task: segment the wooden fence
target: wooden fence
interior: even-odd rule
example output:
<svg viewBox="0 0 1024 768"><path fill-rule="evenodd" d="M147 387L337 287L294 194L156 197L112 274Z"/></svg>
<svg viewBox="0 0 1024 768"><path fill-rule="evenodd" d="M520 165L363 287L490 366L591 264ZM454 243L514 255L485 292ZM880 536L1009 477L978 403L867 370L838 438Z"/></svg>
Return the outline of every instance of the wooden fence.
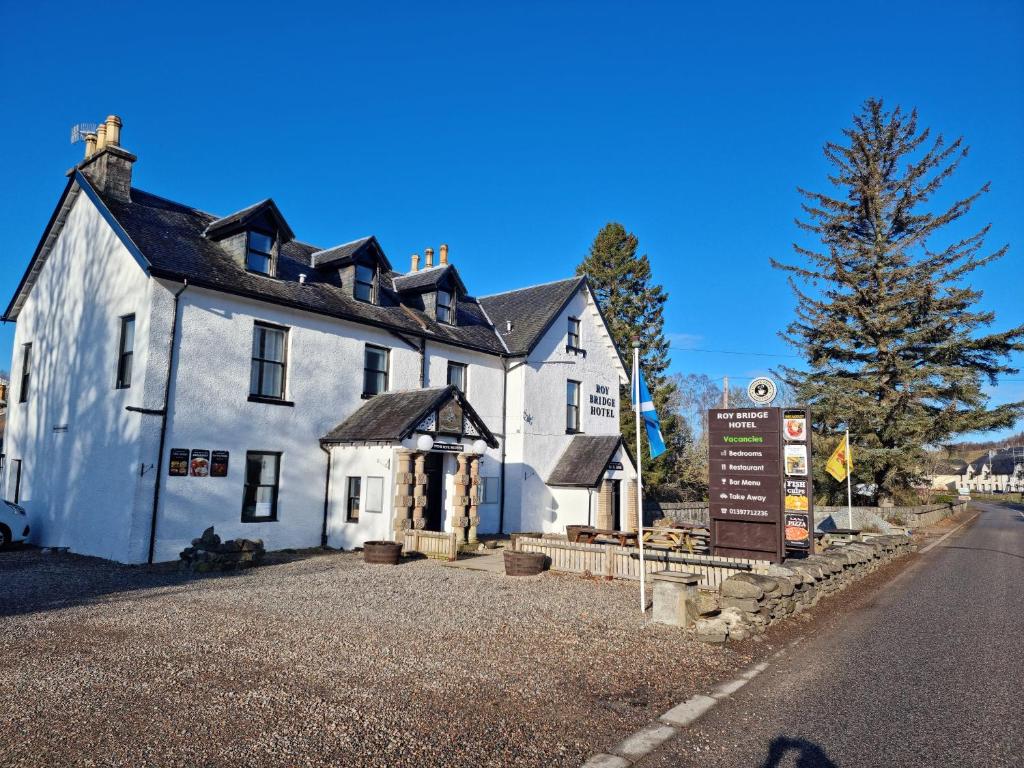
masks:
<svg viewBox="0 0 1024 768"><path fill-rule="evenodd" d="M431 558L452 561L456 560L458 551L456 534L452 532L448 533L442 532L425 531L410 529L405 532L403 553L417 552Z"/></svg>
<svg viewBox="0 0 1024 768"><path fill-rule="evenodd" d="M516 547L518 551L543 553L549 558L551 570L568 573L589 574L600 577L639 580L640 576L639 548L607 544L582 544L556 540L533 538L519 538ZM766 574L770 561L696 555L645 548L645 572L649 574L665 570L692 573L700 577L702 586L717 588L725 579L742 571ZM674 559L685 559L686 562L665 562L666 555Z"/></svg>

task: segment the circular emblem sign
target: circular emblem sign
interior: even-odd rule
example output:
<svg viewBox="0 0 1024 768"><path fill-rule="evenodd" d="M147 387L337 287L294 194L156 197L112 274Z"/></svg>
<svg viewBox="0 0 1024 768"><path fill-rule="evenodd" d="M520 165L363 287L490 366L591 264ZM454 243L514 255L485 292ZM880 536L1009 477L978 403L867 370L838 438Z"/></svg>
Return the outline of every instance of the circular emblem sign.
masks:
<svg viewBox="0 0 1024 768"><path fill-rule="evenodd" d="M748 395L753 402L759 405L768 405L774 400L777 394L777 387L773 380L766 377L759 377L751 381L747 390Z"/></svg>

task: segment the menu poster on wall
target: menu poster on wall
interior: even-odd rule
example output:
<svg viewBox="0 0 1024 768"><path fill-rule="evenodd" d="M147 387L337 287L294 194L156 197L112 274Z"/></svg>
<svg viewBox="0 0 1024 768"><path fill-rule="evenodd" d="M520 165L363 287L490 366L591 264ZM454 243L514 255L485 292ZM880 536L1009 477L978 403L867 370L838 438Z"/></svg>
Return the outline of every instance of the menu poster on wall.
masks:
<svg viewBox="0 0 1024 768"><path fill-rule="evenodd" d="M168 471L169 476L188 476L189 453L189 449L171 449L170 454L169 470Z"/></svg>
<svg viewBox="0 0 1024 768"><path fill-rule="evenodd" d="M790 441L805 442L807 439L807 424L805 411L800 410L784 411L783 416L783 433L785 440Z"/></svg>
<svg viewBox="0 0 1024 768"><path fill-rule="evenodd" d="M809 515L801 513L785 513L785 541L787 546L796 547L810 547L810 534Z"/></svg>
<svg viewBox="0 0 1024 768"><path fill-rule="evenodd" d="M191 453L190 468L190 474L194 477L208 477L210 470L210 451L202 449L192 449Z"/></svg>
<svg viewBox="0 0 1024 768"><path fill-rule="evenodd" d="M809 503L807 491L807 480L803 479L786 478L784 482L784 509L787 511L807 511L809 508Z"/></svg>
<svg viewBox="0 0 1024 768"><path fill-rule="evenodd" d="M784 445L784 471L787 476L805 476L808 474L807 461L807 445Z"/></svg>
<svg viewBox="0 0 1024 768"><path fill-rule="evenodd" d="M210 477L226 477L228 473L229 461L229 451L212 451L210 467Z"/></svg>

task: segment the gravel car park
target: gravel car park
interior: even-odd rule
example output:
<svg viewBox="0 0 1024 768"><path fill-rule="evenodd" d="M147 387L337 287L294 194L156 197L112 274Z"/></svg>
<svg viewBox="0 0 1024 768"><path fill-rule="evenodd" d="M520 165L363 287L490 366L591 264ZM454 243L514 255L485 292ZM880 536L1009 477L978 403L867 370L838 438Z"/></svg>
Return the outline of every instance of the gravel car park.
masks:
<svg viewBox="0 0 1024 768"><path fill-rule="evenodd" d="M71 555L27 549L0 555L0 751L2 765L305 766L573 766L750 660L752 649L699 646L673 628L644 624L636 607L636 585L550 574L519 579L416 561L396 567L367 565L354 553L304 553L244 572L205 577L188 575L170 567L132 567Z"/></svg>

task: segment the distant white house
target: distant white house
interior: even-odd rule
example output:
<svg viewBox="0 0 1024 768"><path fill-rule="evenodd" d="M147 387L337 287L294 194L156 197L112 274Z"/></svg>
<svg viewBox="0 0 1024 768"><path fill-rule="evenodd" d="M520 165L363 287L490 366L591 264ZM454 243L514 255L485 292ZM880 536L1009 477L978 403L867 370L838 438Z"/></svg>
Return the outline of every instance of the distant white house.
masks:
<svg viewBox="0 0 1024 768"><path fill-rule="evenodd" d="M400 274L372 235L324 249L298 240L271 199L222 218L132 187L133 155L120 147L120 119L111 116L87 145L86 159L74 168L4 318L16 323L3 493L30 510L34 542L131 563L171 559L208 525L227 537L263 538L269 548L359 545L370 539L394 538L408 527L454 532L463 539L501 531L563 531L567 524L626 525L635 496L635 471L619 437L619 388L628 377L586 278L573 278L480 298L472 297L443 245ZM511 264L493 267L514 274Z"/></svg>
<svg viewBox="0 0 1024 768"><path fill-rule="evenodd" d="M972 491L982 492L1003 491L1024 491L1024 447L1009 447L992 451L967 465L962 472L960 485Z"/></svg>

